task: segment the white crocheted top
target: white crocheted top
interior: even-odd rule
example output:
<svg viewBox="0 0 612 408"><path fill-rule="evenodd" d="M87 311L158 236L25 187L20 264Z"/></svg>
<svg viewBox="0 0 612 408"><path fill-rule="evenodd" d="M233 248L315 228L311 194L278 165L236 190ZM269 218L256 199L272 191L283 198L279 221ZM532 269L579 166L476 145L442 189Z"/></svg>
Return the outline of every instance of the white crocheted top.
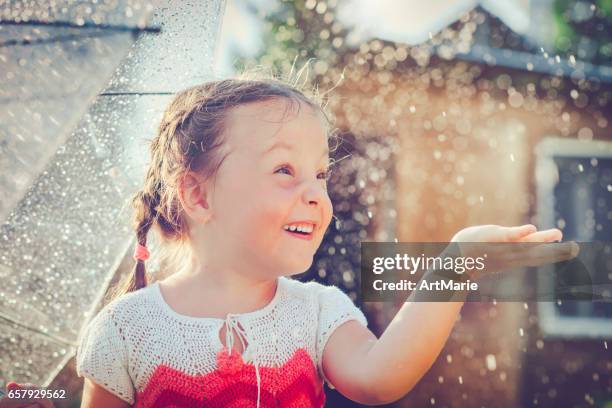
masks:
<svg viewBox="0 0 612 408"><path fill-rule="evenodd" d="M312 365L312 378L319 381L321 388L324 381L334 388L324 375L322 368L322 356L325 344L334 330L346 321L356 320L367 326L366 318L345 293L335 286L326 286L314 281L304 283L287 277L279 277L276 291L272 301L261 309L244 314L229 314L226 319L192 317L176 313L165 301L156 281L146 287L118 298L106 305L80 332L76 363L77 374L88 378L129 403L138 406L150 406L163 395L165 399L170 389L179 393L181 398L188 394L192 398L210 398L211 388L206 396L206 384L220 384L217 379L213 380L210 373L220 371L218 353L224 347L218 335L224 323L240 332L237 338L242 341L246 340L247 347L242 356L249 369L227 365L229 371L245 377L245 382L252 380L257 386L257 401L266 396L261 392L268 392L277 397L282 391L279 384L292 375L289 371L280 374L267 371L265 367L283 367L300 349L303 353L303 360ZM232 330L226 330L226 344L231 346L235 341ZM197 377L203 382L189 382ZM200 394L195 395L194 386Z"/></svg>

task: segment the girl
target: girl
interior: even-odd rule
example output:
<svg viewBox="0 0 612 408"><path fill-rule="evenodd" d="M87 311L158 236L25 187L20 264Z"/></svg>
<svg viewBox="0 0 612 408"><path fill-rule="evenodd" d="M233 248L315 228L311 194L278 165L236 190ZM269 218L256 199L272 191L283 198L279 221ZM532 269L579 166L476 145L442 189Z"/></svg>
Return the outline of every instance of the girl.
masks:
<svg viewBox="0 0 612 408"><path fill-rule="evenodd" d="M444 344L462 306L462 301L441 303L405 303L379 340L367 327L366 317L338 287L311 282L303 283L289 277L308 270L332 217L332 206L326 187L329 162L328 136L330 123L320 105L293 87L279 80L230 79L210 82L179 92L164 113L159 129L150 146L151 161L142 190L135 195L136 265L123 293L105 306L80 334L76 361L78 375L86 378L81 407L171 406L242 407L323 407L325 400L324 381L352 400L366 404L382 404L398 400L412 388L433 363ZM562 239L559 229L537 232L535 226L507 227L489 225L464 229L452 241L513 242L547 242ZM164 244L177 244L188 250L177 270L165 279L150 283L145 272L147 234L152 227L158 231Z"/></svg>

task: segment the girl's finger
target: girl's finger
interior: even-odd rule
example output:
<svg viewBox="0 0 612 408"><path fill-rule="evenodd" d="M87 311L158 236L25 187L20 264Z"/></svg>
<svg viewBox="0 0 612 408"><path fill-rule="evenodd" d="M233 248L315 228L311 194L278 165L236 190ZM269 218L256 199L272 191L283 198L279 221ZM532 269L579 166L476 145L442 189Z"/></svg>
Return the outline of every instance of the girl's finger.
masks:
<svg viewBox="0 0 612 408"><path fill-rule="evenodd" d="M521 238L520 242L548 242L559 241L562 239L563 235L559 229L554 228L550 229L533 233Z"/></svg>
<svg viewBox="0 0 612 408"><path fill-rule="evenodd" d="M545 243L537 245L526 251L514 253L509 257L511 259L510 263L512 267L531 266L538 266L546 264L553 263L575 258L579 252L579 246L573 241L568 242L558 243Z"/></svg>
<svg viewBox="0 0 612 408"><path fill-rule="evenodd" d="M537 231L537 227L531 224L525 224L525 225L513 227L504 227L507 229L506 233L507 241L516 241Z"/></svg>
<svg viewBox="0 0 612 408"><path fill-rule="evenodd" d="M514 252L509 256L511 268L520 267L529 267L542 266L547 264L551 264L575 258L580 251L579 246L573 241L560 243L554 242L547 242L539 243L534 246L533 243L524 243L530 247L524 250Z"/></svg>

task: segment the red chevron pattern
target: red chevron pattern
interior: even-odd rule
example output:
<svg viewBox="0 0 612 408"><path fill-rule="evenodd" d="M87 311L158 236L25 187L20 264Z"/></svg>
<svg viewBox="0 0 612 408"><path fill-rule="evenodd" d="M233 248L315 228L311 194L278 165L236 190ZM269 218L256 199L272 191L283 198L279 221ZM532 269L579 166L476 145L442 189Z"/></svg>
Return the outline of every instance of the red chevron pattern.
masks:
<svg viewBox="0 0 612 408"><path fill-rule="evenodd" d="M218 355L219 366L216 370L208 374L192 376L164 365L159 364L143 391L137 393L134 408L164 407L251 408L256 406L257 398L257 381L255 367L251 364L245 364L237 353L232 354L229 365L227 351L223 348ZM261 382L260 395L260 407L320 408L324 406L325 396L323 385L318 376L314 363L305 349L299 348L286 363L279 367L258 367Z"/></svg>

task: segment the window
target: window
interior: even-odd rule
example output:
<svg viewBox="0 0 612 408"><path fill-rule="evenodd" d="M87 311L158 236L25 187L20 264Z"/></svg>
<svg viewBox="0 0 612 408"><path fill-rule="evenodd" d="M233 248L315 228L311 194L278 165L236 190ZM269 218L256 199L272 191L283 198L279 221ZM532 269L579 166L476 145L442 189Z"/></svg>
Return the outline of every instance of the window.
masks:
<svg viewBox="0 0 612 408"><path fill-rule="evenodd" d="M546 138L537 146L536 179L537 187L539 227L543 229L557 227L563 231L564 241L571 240L578 242L597 242L611 249L612 233L612 142L596 141L584 141L572 139ZM545 335L580 337L609 337L612 333L612 303L603 301L562 301L538 302L541 328ZM610 281L612 255L598 249L598 256L585 258L586 267L596 282ZM538 290L542 292L554 290L551 274L541 272L538 276ZM593 292L610 291L612 286L595 284Z"/></svg>

